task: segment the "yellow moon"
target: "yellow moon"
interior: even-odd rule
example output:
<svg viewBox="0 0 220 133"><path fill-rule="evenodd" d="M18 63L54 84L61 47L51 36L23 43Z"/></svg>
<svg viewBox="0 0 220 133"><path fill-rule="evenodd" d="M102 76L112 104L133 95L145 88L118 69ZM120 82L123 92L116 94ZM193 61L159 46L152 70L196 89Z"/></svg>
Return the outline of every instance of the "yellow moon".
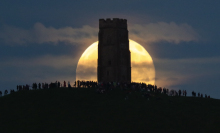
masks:
<svg viewBox="0 0 220 133"><path fill-rule="evenodd" d="M129 47L131 54L131 78L132 82L143 82L147 84L151 84L154 85L155 83L155 69L152 58L151 57L144 47L143 47L139 44L136 42L132 40L129 40ZM77 68L76 71L76 80L95 81L97 81L97 69L98 49L98 41L89 46L84 52L80 58L78 62Z"/></svg>

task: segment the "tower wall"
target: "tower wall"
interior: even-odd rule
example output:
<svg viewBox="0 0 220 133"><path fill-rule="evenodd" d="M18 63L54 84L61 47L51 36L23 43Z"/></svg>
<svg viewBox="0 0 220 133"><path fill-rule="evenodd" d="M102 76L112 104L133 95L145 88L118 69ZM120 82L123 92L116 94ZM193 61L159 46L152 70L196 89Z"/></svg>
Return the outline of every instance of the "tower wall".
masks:
<svg viewBox="0 0 220 133"><path fill-rule="evenodd" d="M98 53L98 73L97 78L98 76L98 82L131 82L131 65L130 58L129 43L127 25L127 21L126 19L122 19L114 18L113 20L109 19L103 20L105 19L100 19L99 22L99 33L98 38L99 36Z"/></svg>

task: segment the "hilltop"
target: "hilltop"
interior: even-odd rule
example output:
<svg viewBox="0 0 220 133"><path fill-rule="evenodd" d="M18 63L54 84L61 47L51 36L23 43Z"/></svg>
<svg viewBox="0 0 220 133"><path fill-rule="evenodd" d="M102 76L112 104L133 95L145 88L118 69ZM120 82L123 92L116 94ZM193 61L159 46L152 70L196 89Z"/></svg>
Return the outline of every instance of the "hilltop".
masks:
<svg viewBox="0 0 220 133"><path fill-rule="evenodd" d="M131 94L126 94L125 91L119 89L115 89L106 93L102 94L97 93L94 88L54 88L54 89L22 91L16 92L0 98L0 103L1 107L0 112L0 126L1 124L0 132L50 132L120 132L197 132L218 132L220 129L219 122L220 124L220 101L216 99L210 99L206 98L169 96L161 94L152 93L152 97L148 100L142 96L142 93L133 91ZM127 100L124 99L128 96Z"/></svg>

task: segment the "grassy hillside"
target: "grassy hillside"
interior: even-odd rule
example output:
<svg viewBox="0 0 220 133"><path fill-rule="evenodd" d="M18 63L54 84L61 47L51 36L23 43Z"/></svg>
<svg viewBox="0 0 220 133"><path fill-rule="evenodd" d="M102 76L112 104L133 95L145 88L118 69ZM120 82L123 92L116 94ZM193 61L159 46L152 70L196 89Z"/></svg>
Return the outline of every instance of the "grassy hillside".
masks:
<svg viewBox="0 0 220 133"><path fill-rule="evenodd" d="M61 88L57 89L37 90L15 92L15 93L0 98L0 133L9 132L27 132L31 133L36 132L104 132L102 133L111 132L130 132L134 133L141 132L210 132L220 132L220 101L215 99L198 98L190 97L171 97L161 94L154 94L155 96L150 98L150 100L143 98L141 92L134 92L127 94L123 91L119 89L113 90L103 94L99 94L95 92L95 89L81 88L83 89L76 89ZM124 99L128 95L128 100Z"/></svg>

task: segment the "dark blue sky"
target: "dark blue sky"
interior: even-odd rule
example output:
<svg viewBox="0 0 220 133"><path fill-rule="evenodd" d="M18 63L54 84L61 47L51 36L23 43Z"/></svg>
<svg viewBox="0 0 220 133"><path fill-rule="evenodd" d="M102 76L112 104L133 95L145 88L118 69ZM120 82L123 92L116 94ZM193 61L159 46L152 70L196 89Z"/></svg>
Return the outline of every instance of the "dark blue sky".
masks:
<svg viewBox="0 0 220 133"><path fill-rule="evenodd" d="M220 1L214 0L165 0L156 0L152 1L144 0L114 0L108 1L104 0L76 1L65 0L61 1L56 0L52 1L46 0L0 0L0 73L0 90L13 89L19 84L30 84L34 82L50 82L68 80L72 82L75 80L75 71L79 57L88 46L97 40L98 28L98 19L103 18L124 18L128 20L129 32L129 38L143 45L153 58L156 71L156 83L158 86L165 87L172 89L186 89L190 95L192 90L205 94L211 95L211 97L220 98L220 92L219 88L220 84L220 51L220 25L219 27L220 19Z"/></svg>

